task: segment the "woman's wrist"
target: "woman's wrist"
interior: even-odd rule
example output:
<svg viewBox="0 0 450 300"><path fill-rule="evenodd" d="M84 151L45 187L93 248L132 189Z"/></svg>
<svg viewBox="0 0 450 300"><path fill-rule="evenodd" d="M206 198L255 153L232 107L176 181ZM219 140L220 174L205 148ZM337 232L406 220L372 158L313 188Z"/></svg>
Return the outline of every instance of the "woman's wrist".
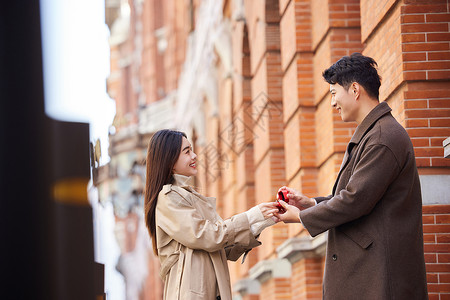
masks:
<svg viewBox="0 0 450 300"><path fill-rule="evenodd" d="M245 212L246 214L250 225L254 224L261 221L264 221L264 217L259 207L257 206L252 207L252 208Z"/></svg>
<svg viewBox="0 0 450 300"><path fill-rule="evenodd" d="M258 206L256 206L245 212L249 221L251 231L254 236L258 236L265 228L275 224L276 222L271 218L264 219L264 216Z"/></svg>

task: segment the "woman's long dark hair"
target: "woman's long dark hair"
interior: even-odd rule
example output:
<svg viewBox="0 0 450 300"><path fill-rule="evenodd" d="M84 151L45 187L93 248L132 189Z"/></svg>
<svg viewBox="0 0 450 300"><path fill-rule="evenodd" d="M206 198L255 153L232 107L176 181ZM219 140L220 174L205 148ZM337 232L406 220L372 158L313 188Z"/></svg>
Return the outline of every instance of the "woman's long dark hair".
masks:
<svg viewBox="0 0 450 300"><path fill-rule="evenodd" d="M156 208L159 193L162 189L164 185L173 183L174 181L172 170L181 152L182 138L186 137L185 133L176 131L164 129L157 132L153 135L149 143L148 147L146 163L146 176L145 199L145 215L146 225L149 231L152 241L154 253L158 255L156 240L156 226L155 222Z"/></svg>

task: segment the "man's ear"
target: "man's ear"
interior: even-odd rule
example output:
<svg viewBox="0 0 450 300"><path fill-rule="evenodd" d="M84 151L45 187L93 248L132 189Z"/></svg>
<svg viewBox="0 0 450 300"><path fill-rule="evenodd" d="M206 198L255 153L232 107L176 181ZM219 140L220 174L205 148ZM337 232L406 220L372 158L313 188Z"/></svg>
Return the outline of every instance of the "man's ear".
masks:
<svg viewBox="0 0 450 300"><path fill-rule="evenodd" d="M355 98L355 100L358 100L360 96L361 92L361 88L362 88L360 84L356 82L353 82L351 86L351 91L352 93Z"/></svg>

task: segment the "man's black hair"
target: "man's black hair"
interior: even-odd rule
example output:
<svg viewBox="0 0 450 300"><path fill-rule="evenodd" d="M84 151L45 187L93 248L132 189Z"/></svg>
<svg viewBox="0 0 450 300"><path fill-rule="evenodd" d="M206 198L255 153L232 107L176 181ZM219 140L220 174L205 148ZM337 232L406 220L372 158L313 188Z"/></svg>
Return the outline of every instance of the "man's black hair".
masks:
<svg viewBox="0 0 450 300"><path fill-rule="evenodd" d="M378 74L377 69L377 63L370 57L364 56L359 53L354 53L349 56L345 56L340 59L334 64L323 72L323 76L326 82L330 84L338 84L343 86L347 91L352 82L356 82L363 86L369 96L379 99L379 88L381 84L381 78Z"/></svg>

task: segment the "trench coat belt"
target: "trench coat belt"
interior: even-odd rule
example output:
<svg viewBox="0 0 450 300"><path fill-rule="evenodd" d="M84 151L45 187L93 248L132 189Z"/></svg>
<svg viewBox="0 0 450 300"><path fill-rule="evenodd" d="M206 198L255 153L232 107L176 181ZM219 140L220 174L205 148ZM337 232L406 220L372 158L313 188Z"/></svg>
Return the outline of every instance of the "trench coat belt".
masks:
<svg viewBox="0 0 450 300"><path fill-rule="evenodd" d="M165 277L169 271L173 266L179 260L181 251L181 244L178 244L177 249L176 251L169 255L161 265L160 274L159 274L161 279L165 281Z"/></svg>
<svg viewBox="0 0 450 300"><path fill-rule="evenodd" d="M181 280L182 272L183 274L184 262L184 258L185 254L183 252L179 251L179 260L176 277L177 286L176 287L176 299L180 299Z"/></svg>
<svg viewBox="0 0 450 300"><path fill-rule="evenodd" d="M165 281L165 277L174 264L179 260L179 251L178 251L169 255L164 262L164 263L161 264L160 274L160 278Z"/></svg>

